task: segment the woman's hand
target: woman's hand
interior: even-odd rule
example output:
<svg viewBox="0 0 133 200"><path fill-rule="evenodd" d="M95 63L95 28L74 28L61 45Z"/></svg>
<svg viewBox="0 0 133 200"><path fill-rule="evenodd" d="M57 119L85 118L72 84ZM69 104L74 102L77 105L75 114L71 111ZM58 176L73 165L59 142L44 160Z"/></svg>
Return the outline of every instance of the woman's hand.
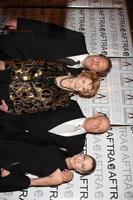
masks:
<svg viewBox="0 0 133 200"><path fill-rule="evenodd" d="M63 175L62 179L63 177L63 182L68 182L72 180L73 178L73 174L71 170L64 169L66 170L62 171L62 177Z"/></svg>
<svg viewBox="0 0 133 200"><path fill-rule="evenodd" d="M58 184L58 185L63 183L71 181L73 177L73 174L71 170L69 170L65 169L64 171L60 171L58 168L52 175L49 175L52 177L53 181L56 181L54 182Z"/></svg>
<svg viewBox="0 0 133 200"><path fill-rule="evenodd" d="M0 71L6 70L5 69L5 62L4 61L0 61Z"/></svg>
<svg viewBox="0 0 133 200"><path fill-rule="evenodd" d="M5 26L8 26L8 29L15 30L17 29L17 19L9 19L11 20L7 20Z"/></svg>
<svg viewBox="0 0 133 200"><path fill-rule="evenodd" d="M8 112L8 106L4 100L2 98L0 106L0 110L5 111L3 112Z"/></svg>
<svg viewBox="0 0 133 200"><path fill-rule="evenodd" d="M0 169L1 173L1 177L5 177L9 175L11 173L9 171L4 169L5 168L2 168Z"/></svg>

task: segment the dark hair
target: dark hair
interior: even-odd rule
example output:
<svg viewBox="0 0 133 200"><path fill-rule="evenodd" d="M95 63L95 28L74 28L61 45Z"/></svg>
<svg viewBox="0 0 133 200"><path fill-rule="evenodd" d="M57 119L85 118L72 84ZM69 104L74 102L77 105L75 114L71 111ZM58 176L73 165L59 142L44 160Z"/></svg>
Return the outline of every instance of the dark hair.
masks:
<svg viewBox="0 0 133 200"><path fill-rule="evenodd" d="M89 175L94 172L94 171L96 168L96 161L92 156L88 155L86 156L89 156L92 160L92 168L89 170L83 173L85 175Z"/></svg>
<svg viewBox="0 0 133 200"><path fill-rule="evenodd" d="M95 171L96 167L96 161L92 156L88 155L85 155L91 158L92 160L92 168L89 170L82 173L80 173L79 171L75 171L79 174L85 176L85 175L89 175Z"/></svg>

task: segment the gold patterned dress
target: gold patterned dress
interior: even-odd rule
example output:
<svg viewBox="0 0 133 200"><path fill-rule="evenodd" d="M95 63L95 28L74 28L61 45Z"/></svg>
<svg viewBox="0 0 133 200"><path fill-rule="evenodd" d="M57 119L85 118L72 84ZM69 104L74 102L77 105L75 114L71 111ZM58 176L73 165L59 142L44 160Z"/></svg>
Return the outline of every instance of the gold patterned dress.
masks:
<svg viewBox="0 0 133 200"><path fill-rule="evenodd" d="M25 113L31 113L41 111L47 111L51 109L55 109L59 106L65 106L69 104L70 96L71 98L72 93L69 92L58 87L55 83L55 79L57 76L68 75L68 73L66 65L60 62L53 61L49 60L42 60L34 61L30 60L24 61L17 61L13 60L15 61L6 61L6 70L9 70L10 74L10 78L11 78L9 86L9 91L10 99L12 103L12 104L7 106L9 106L9 112L12 113L18 114Z"/></svg>

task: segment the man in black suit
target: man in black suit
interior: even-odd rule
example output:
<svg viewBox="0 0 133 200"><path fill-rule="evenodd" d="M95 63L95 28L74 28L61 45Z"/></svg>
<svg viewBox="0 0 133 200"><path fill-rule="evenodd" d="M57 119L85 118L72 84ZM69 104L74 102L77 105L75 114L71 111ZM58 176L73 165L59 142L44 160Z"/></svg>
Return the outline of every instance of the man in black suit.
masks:
<svg viewBox="0 0 133 200"><path fill-rule="evenodd" d="M84 117L80 108L76 101L71 100L70 105L65 107L60 107L56 110L52 110L48 112L44 112L29 114L15 115L9 114L5 112L1 112L0 117L0 138L3 139L14 140L29 143L42 145L46 145L53 144L61 148L68 151L69 156L80 153L83 149L87 132L92 133L103 133L107 131L110 127L110 123L108 118L104 116L94 115L93 117L87 118ZM73 135L70 134L73 133Z"/></svg>
<svg viewBox="0 0 133 200"><path fill-rule="evenodd" d="M101 75L105 75L108 71L109 72L111 67L111 63L110 59L102 55L93 55L89 56L86 46L84 35L80 32L74 31L54 24L21 18L17 18L19 19L10 20L5 24L11 29L16 30L22 30L21 32L15 31L10 33L6 35L0 35L0 59L4 61L5 60L20 58L22 59L31 58L35 59L42 58L58 59L62 58L66 58L72 59L77 62L76 67L77 68L81 67L86 68L90 70L94 70ZM73 65L75 64L69 64L71 61L67 61L68 65Z"/></svg>

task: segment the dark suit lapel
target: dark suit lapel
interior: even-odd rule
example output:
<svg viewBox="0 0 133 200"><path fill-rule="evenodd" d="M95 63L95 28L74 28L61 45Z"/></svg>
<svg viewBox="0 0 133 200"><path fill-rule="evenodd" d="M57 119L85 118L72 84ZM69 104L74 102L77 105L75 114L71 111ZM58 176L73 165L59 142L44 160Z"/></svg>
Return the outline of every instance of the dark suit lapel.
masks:
<svg viewBox="0 0 133 200"><path fill-rule="evenodd" d="M16 116L18 115L12 115L5 113L1 113L0 120L0 126L2 129L3 134L7 133L7 136L11 138L11 137L23 134L26 131L24 130L35 131L48 131L53 128L67 121L79 118L84 117L80 108L77 102L72 100L71 99L69 106L63 107L59 107L58 109L47 112L43 112L31 114L22 115Z"/></svg>
<svg viewBox="0 0 133 200"><path fill-rule="evenodd" d="M63 107L60 108L53 112L56 112L54 113L55 115L53 117L53 123L51 127L51 128L55 128L54 127L68 121L75 119L84 117L82 112L77 102L72 100L71 99L69 106Z"/></svg>
<svg viewBox="0 0 133 200"><path fill-rule="evenodd" d="M82 72L83 68L79 68L77 69L69 67L67 67L68 71L73 75L78 75Z"/></svg>

